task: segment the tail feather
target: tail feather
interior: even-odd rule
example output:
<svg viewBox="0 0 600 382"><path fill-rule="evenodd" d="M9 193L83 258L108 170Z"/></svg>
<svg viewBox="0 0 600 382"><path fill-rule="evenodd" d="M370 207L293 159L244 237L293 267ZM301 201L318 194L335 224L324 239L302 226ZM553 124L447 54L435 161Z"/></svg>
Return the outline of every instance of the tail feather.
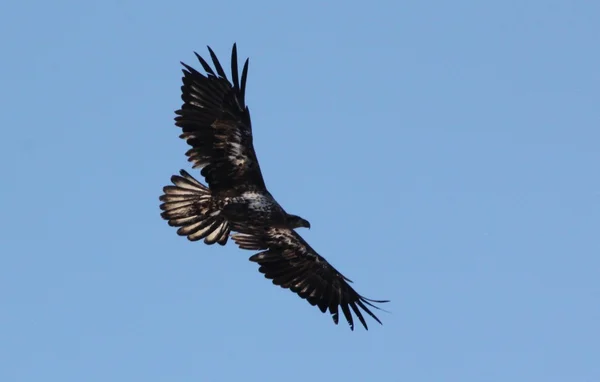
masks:
<svg viewBox="0 0 600 382"><path fill-rule="evenodd" d="M177 232L180 236L185 236L192 241L203 239L205 243L210 245L216 243L223 245L227 243L230 232L228 221L222 216L213 197L209 188L199 182L184 170L180 170L181 176L175 175L170 179L173 184L163 188L164 194L159 197L163 203L159 207L164 211L160 214L168 222L169 226L180 227Z"/></svg>

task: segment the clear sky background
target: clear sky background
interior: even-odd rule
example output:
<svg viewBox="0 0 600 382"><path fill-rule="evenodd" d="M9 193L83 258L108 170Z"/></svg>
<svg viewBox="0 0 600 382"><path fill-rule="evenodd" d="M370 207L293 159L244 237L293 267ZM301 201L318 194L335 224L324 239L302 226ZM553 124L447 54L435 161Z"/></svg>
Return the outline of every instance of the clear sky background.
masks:
<svg viewBox="0 0 600 382"><path fill-rule="evenodd" d="M0 5L1 198L0 249L0 380L4 382L209 381L492 381L595 382L600 380L600 1L390 1L386 2L178 1L10 1ZM208 43L227 64L232 43L237 41L240 59L251 56L247 98L252 113L256 148L268 187L287 210L310 219L313 229L300 232L313 247L355 282L356 290L368 297L392 300L380 314L383 327L369 319L370 331L339 325L290 292L271 285L248 259L254 252L188 242L160 218L158 197L172 174L189 167L184 154L187 148L172 120L180 103L180 60L198 67L193 50L205 55Z"/></svg>

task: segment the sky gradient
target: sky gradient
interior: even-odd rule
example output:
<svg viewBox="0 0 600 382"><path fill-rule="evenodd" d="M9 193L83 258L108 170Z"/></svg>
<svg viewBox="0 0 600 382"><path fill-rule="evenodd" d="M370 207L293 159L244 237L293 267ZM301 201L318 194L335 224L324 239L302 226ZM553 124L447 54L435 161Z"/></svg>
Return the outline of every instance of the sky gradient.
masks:
<svg viewBox="0 0 600 382"><path fill-rule="evenodd" d="M489 381L600 382L600 53L600 3L589 1L423 1L355 3L341 2L144 2L136 0L90 2L60 1L11 1L0 4L0 32L2 37L0 170L2 174L0 240L0 380L8 382L253 381ZM331 319L290 292L270 284L247 259L256 252L187 242L161 219L158 198L171 175L190 168L184 154L187 148L172 120L180 104L181 60L200 69L192 51L205 55L209 44L225 64L236 41L240 60L250 56L247 98L253 122L255 146L268 188L287 211L309 219L313 229L299 232L317 251L354 282L356 290L367 297L391 300L379 314L383 327L368 319L370 331L333 325Z"/></svg>

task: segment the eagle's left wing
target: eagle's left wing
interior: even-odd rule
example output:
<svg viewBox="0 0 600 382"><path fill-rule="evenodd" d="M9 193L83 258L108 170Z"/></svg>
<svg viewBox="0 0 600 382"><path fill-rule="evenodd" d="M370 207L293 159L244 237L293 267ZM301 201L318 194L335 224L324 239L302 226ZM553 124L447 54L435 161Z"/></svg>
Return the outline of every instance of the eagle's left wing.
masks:
<svg viewBox="0 0 600 382"><path fill-rule="evenodd" d="M353 318L350 307L364 327L368 330L367 324L362 314L361 309L381 324L380 320L371 312L368 306L378 309L373 303L384 303L389 301L372 300L359 295L349 284L350 280L344 276L315 251L293 230L286 228L270 227L264 231L251 234L239 233L232 235L233 240L243 249L258 250L266 250L250 257L250 261L257 262L260 266L259 271L275 284L294 292L314 306L317 305L324 314L328 309L335 323L339 321L339 309L340 307L352 331L354 328Z"/></svg>

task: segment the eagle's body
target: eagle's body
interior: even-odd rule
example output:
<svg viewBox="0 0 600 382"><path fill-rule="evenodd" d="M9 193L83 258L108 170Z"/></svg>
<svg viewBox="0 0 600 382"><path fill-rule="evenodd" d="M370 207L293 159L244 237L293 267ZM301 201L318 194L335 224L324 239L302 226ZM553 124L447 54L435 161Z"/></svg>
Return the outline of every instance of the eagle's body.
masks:
<svg viewBox="0 0 600 382"><path fill-rule="evenodd" d="M206 244L212 244L216 242L222 245L226 244L230 231L249 233L254 232L260 232L271 226L275 226L295 228L302 227L311 227L307 221L297 216L288 214L271 195L268 191L249 190L245 191L230 190L224 193L213 193L184 170L180 170L180 176L174 175L171 180L175 186L165 186L165 194L162 198L165 202L163 216L168 219L170 224L181 227L177 232L193 241L204 239Z"/></svg>
<svg viewBox="0 0 600 382"><path fill-rule="evenodd" d="M234 231L242 232L247 231L251 231L272 225L285 225L291 215L287 214L269 192L246 191L241 195L234 198L224 207L224 213L231 222Z"/></svg>
<svg viewBox="0 0 600 382"><path fill-rule="evenodd" d="M244 65L240 81L238 75L236 47L234 43L231 60L233 83L229 81L215 53L209 48L215 71L203 58L196 54L207 76L184 64L182 94L183 105L177 112L176 125L183 129L181 136L191 147L186 153L195 168L199 168L209 187L203 185L183 170L171 178L173 185L164 187L161 206L163 218L167 219L170 225L180 227L177 232L193 241L203 239L205 243L225 245L231 232L238 232L231 237L242 249L263 250L249 259L260 264L259 270L275 284L290 289L326 313L328 309L337 325L340 307L352 329L354 324L350 308L365 327L367 326L360 309L379 321L367 307L383 301L371 300L361 296L348 284L349 280L334 268L299 236L295 228L310 227L309 222L284 210L266 188L253 146L249 109L245 104L245 90L248 67L248 59Z"/></svg>

